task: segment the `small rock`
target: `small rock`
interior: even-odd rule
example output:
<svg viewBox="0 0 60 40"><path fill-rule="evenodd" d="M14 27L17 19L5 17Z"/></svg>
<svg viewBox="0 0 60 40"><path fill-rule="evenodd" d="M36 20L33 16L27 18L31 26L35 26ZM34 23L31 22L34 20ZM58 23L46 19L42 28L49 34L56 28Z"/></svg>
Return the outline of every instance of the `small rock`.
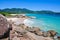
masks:
<svg viewBox="0 0 60 40"><path fill-rule="evenodd" d="M21 39L15 36L12 40L19 40Z"/></svg>
<svg viewBox="0 0 60 40"><path fill-rule="evenodd" d="M48 31L47 33L47 37L51 37L51 35Z"/></svg>
<svg viewBox="0 0 60 40"><path fill-rule="evenodd" d="M46 37L47 37L47 32L43 32L43 36Z"/></svg>
<svg viewBox="0 0 60 40"><path fill-rule="evenodd" d="M31 28L30 29L29 31L33 33L34 33L41 30L39 29L41 28L35 27Z"/></svg>
<svg viewBox="0 0 60 40"><path fill-rule="evenodd" d="M43 32L42 31L38 31L34 34L41 36L43 35Z"/></svg>

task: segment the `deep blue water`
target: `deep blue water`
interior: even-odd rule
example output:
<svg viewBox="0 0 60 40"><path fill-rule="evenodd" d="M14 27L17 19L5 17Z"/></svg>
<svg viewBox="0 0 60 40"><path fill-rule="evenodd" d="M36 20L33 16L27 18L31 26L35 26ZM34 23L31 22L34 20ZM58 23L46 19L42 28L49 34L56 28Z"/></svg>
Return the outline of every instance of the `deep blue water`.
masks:
<svg viewBox="0 0 60 40"><path fill-rule="evenodd" d="M48 31L48 30L55 30L56 32L60 33L60 14L26 14L26 16L34 16L34 17L37 17L35 19L30 19L27 22L27 24L32 26L39 27L41 30ZM30 22L29 21L30 21ZM29 22L29 23L28 23Z"/></svg>

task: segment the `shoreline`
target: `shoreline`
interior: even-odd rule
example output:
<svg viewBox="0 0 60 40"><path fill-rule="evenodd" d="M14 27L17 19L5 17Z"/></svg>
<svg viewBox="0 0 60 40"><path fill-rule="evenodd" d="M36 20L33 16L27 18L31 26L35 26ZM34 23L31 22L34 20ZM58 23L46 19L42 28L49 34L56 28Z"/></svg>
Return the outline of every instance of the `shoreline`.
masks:
<svg viewBox="0 0 60 40"><path fill-rule="evenodd" d="M13 29L12 32L14 35L15 33L17 33L17 35L16 36L18 36L18 33L17 32L20 32L21 33L20 36L23 36L24 37L25 33L28 33L26 35L28 35L29 36L29 34L31 34L31 36L30 37L32 37L32 39L35 39L35 35L37 37L36 40L37 40L37 38L39 38L38 40L41 38L42 38L42 40L48 39L47 40L53 40L53 38L55 39L54 37L56 36L57 32L53 30L49 30L45 32L41 30L40 28L37 27L30 27L25 25L23 22L26 19L30 18L26 16L18 17L14 19L12 18L10 19L9 18L6 18L9 19L10 22L12 22L12 27L13 27ZM18 21L18 19L20 20L19 22L20 24L18 25L14 23L13 23ZM14 20L17 20L17 21L14 21ZM22 22L21 24L20 21ZM33 38L32 35L34 36ZM13 33L14 31L15 33ZM23 35L21 35L22 33ZM48 37L47 39L46 37ZM57 40L58 38L56 38ZM13 36L13 35L10 35ZM32 33L33 33L33 34ZM38 37L39 36L39 37ZM58 36L57 36L58 37ZM51 38L52 37L52 38ZM13 38L12 38L13 39ZM44 38L44 39L43 38Z"/></svg>
<svg viewBox="0 0 60 40"><path fill-rule="evenodd" d="M33 16L29 17L25 15L27 14L19 14L21 15L16 14L18 15L14 14L13 13L14 17L8 17L10 18L7 17L8 22L9 20L14 22L15 19L17 23L18 21L21 22L20 25L21 23L24 24L24 21L27 19L32 19L30 18L34 19L37 18ZM18 16L20 17L17 17ZM18 23L18 25L19 25L19 24ZM27 26L27 25L26 24L26 26Z"/></svg>

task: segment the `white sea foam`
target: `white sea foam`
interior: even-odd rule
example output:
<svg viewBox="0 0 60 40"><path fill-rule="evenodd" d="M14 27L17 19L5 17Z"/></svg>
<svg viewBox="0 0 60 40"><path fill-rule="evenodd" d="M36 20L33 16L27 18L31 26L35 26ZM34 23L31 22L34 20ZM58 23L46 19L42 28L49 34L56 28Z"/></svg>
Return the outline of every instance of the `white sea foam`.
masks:
<svg viewBox="0 0 60 40"><path fill-rule="evenodd" d="M32 27L32 26L34 23L34 21L29 19L25 19L24 22L25 25Z"/></svg>

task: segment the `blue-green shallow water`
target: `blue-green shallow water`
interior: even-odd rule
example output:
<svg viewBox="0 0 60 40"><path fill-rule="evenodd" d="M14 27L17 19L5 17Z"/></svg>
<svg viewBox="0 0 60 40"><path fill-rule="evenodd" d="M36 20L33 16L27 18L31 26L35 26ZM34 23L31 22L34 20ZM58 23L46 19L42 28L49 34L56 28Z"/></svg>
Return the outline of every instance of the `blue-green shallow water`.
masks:
<svg viewBox="0 0 60 40"><path fill-rule="evenodd" d="M26 14L26 16L33 16L37 18L33 19L28 19L31 21L33 21L28 24L32 26L40 27L40 29L45 30L43 31L54 30L59 33L60 33L60 14ZM27 22L28 22L28 21L27 20Z"/></svg>

